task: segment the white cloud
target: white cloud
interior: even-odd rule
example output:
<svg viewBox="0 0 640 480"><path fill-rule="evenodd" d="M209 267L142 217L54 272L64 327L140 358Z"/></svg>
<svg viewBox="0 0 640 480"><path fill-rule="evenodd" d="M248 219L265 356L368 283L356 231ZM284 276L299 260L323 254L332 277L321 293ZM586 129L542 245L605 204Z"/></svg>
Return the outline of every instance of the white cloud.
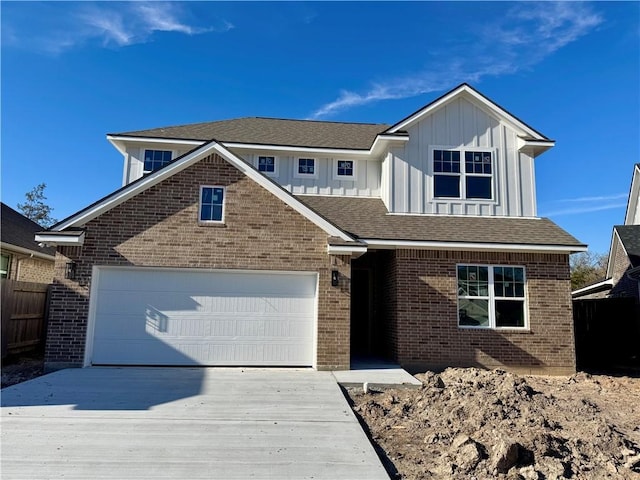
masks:
<svg viewBox="0 0 640 480"><path fill-rule="evenodd" d="M106 2L92 3L86 2L74 3L46 4L39 13L43 18L38 19L42 24L42 28L33 28L21 34L12 26L12 35L9 39L11 44L25 48L53 54L58 54L93 41L98 41L102 46L121 47L149 41L156 32L173 32L188 35L194 35L210 32L225 32L235 27L225 20L218 20L216 25L200 26L188 21L188 11L185 3L147 2L112 3Z"/></svg>
<svg viewBox="0 0 640 480"><path fill-rule="evenodd" d="M383 100L406 98L445 89L463 82L477 82L484 77L512 74L535 65L559 49L585 35L595 28L603 21L600 15L592 11L590 6L582 3L568 2L546 2L534 3L524 2L513 7L499 22L487 26L479 31L471 47L467 45L438 52L433 61L438 67L373 85L363 93L342 90L336 99L318 108L310 117L314 119L327 117L349 108Z"/></svg>
<svg viewBox="0 0 640 480"><path fill-rule="evenodd" d="M547 217L551 217L567 215L574 215L626 207L628 194L624 193L617 194L583 197L571 198L559 200L551 202L550 210L540 214L540 216ZM626 201L622 202L623 198Z"/></svg>

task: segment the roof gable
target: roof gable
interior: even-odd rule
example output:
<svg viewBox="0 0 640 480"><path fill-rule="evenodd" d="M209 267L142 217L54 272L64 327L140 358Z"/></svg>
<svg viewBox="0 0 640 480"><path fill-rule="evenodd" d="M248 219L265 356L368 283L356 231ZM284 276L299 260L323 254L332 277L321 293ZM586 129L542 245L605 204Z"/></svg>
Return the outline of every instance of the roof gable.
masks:
<svg viewBox="0 0 640 480"><path fill-rule="evenodd" d="M463 83L395 124L383 133L395 133L402 130L405 130L450 102L461 97L465 98L475 104L480 106L511 126L518 131L522 137L528 140L535 140L539 141L552 142L549 138L537 131L466 83Z"/></svg>
<svg viewBox="0 0 640 480"><path fill-rule="evenodd" d="M204 158L212 154L217 154L281 200L307 218L330 235L348 241L353 241L352 237L298 200L276 183L259 172L253 167L215 140L212 140L179 157L162 168L125 186L82 210L58 223L49 229L49 232L62 232L66 229L71 229L83 227L86 223L177 173L185 169ZM42 234L42 238L48 237ZM52 237L50 243L54 243Z"/></svg>
<svg viewBox="0 0 640 480"><path fill-rule="evenodd" d="M634 166L631 185L627 205L627 209L625 215L625 225L631 225L637 223L640 219L640 163L636 163Z"/></svg>
<svg viewBox="0 0 640 480"><path fill-rule="evenodd" d="M615 226L614 228L627 255L633 267L640 266L640 225L625 225L623 226Z"/></svg>

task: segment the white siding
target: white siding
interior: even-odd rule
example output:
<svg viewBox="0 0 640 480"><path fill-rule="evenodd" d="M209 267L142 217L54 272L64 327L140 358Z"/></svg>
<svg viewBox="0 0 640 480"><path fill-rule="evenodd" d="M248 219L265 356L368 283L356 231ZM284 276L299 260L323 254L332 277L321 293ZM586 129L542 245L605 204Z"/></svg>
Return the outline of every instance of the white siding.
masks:
<svg viewBox="0 0 640 480"><path fill-rule="evenodd" d="M411 213L496 216L536 216L533 158L519 152L517 148L517 132L467 99L459 98L452 101L408 129L410 139L406 146L392 149L388 163L390 171L385 176L390 185L389 198L391 202L390 209L393 213ZM487 148L495 152L493 182L494 200L482 200L437 199L433 197L432 163L429 150L435 146L454 148Z"/></svg>
<svg viewBox="0 0 640 480"><path fill-rule="evenodd" d="M275 155L271 153L258 152L250 154L235 152L249 163L257 167L258 157L262 155L276 156L277 160L277 174L269 176L286 189L295 194L337 195L350 196L381 197L381 160L368 160L337 157L315 156L307 154L294 155L290 154L282 155ZM294 174L298 158L316 158L317 178L299 178ZM335 178L335 160L354 160L355 176L354 181Z"/></svg>

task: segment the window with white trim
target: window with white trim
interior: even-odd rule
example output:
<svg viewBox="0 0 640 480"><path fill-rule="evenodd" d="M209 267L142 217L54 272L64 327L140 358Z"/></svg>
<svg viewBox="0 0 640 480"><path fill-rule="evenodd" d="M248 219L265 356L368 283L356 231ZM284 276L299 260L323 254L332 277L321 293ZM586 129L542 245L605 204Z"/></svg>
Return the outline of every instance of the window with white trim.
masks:
<svg viewBox="0 0 640 480"><path fill-rule="evenodd" d="M296 163L296 167L294 172L295 176L300 177L316 177L316 160L313 158L298 158Z"/></svg>
<svg viewBox="0 0 640 480"><path fill-rule="evenodd" d="M463 327L500 328L527 328L525 283L525 268L517 266L459 265L457 269L458 307L458 325Z"/></svg>
<svg viewBox="0 0 640 480"><path fill-rule="evenodd" d="M276 158L273 156L258 156L258 164L257 166L259 171L265 173L273 175L277 174L276 162Z"/></svg>
<svg viewBox="0 0 640 480"><path fill-rule="evenodd" d="M0 256L0 278L8 278L9 274L11 257L12 256L3 254L1 255Z"/></svg>
<svg viewBox="0 0 640 480"><path fill-rule="evenodd" d="M440 198L475 199L493 199L493 164L494 152L490 150L475 150L433 149L432 157L434 197Z"/></svg>
<svg viewBox="0 0 640 480"><path fill-rule="evenodd" d="M164 150L144 150L144 173L149 173L157 170L161 168L172 161L172 151Z"/></svg>
<svg viewBox="0 0 640 480"><path fill-rule="evenodd" d="M224 209L225 191L224 187L216 186L201 186L200 201L199 221L205 223L223 223L224 219Z"/></svg>
<svg viewBox="0 0 640 480"><path fill-rule="evenodd" d="M335 176L339 179L345 179L352 180L355 176L355 164L353 160L337 160L335 166L336 164Z"/></svg>

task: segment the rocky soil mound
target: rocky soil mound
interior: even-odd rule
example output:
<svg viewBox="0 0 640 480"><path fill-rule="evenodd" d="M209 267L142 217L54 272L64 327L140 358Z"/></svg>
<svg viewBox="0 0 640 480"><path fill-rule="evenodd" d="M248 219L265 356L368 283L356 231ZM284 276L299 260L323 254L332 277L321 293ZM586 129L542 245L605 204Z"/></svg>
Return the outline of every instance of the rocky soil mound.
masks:
<svg viewBox="0 0 640 480"><path fill-rule="evenodd" d="M429 372L415 376L423 382L422 389L399 389L365 393L355 389L349 390L354 410L368 427L372 439L386 454L391 463L388 468L396 478L409 479L598 479L640 479L640 378L594 376L580 373L571 377L524 377L501 371L450 368L439 374Z"/></svg>

